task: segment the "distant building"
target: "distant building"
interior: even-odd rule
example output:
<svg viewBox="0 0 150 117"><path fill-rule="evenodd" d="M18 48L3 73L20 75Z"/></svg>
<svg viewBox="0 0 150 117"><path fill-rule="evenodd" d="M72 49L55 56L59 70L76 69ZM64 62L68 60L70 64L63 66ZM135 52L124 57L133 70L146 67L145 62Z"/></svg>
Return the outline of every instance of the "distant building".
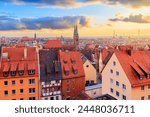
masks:
<svg viewBox="0 0 150 117"><path fill-rule="evenodd" d="M61 64L59 60L58 59L57 51L53 49L43 49L45 50L41 50L39 51L40 67L40 99L43 100L61 100L62 98L61 85L62 75Z"/></svg>
<svg viewBox="0 0 150 117"><path fill-rule="evenodd" d="M91 60L88 60L83 54L82 57L82 61L85 74L85 84L86 86L91 85L93 85L97 83L97 79L96 70L95 68L90 61Z"/></svg>
<svg viewBox="0 0 150 117"><path fill-rule="evenodd" d="M122 100L145 100L150 99L150 55L150 51L143 51L127 49L128 50L118 50L114 51L114 52L110 59L104 68L102 72L102 93L103 95L107 94L114 97L114 98Z"/></svg>
<svg viewBox="0 0 150 117"><path fill-rule="evenodd" d="M52 48L51 49L53 48L54 49L61 49L62 48L62 44L61 40L48 40L46 44L45 43L45 48L48 49Z"/></svg>
<svg viewBox="0 0 150 117"><path fill-rule="evenodd" d="M80 53L78 52L59 52L59 57L61 62L62 72L62 99L67 100L80 99L82 99L78 97L85 92L85 75L82 62Z"/></svg>
<svg viewBox="0 0 150 117"><path fill-rule="evenodd" d="M18 42L19 43L25 44L27 46L35 46L33 45L38 43L37 42L35 38L36 37L32 38L25 36L26 37L22 37ZM35 36L36 36L36 35L35 34Z"/></svg>
<svg viewBox="0 0 150 117"><path fill-rule="evenodd" d="M74 27L74 34L73 38L76 51L77 50L79 50L79 39L78 28L76 24Z"/></svg>
<svg viewBox="0 0 150 117"><path fill-rule="evenodd" d="M38 61L36 48L32 47L28 47L20 46L18 47L14 47L2 48L1 62L0 71L0 99L3 100L38 100L39 98L39 80L38 65Z"/></svg>

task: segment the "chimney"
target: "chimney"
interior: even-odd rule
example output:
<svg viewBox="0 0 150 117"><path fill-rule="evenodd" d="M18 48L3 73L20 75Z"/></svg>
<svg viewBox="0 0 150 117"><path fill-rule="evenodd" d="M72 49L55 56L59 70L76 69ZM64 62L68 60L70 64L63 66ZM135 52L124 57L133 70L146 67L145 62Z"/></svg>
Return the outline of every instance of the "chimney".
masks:
<svg viewBox="0 0 150 117"><path fill-rule="evenodd" d="M27 48L25 46L24 51L24 59L27 59Z"/></svg>
<svg viewBox="0 0 150 117"><path fill-rule="evenodd" d="M132 53L131 49L127 49L127 52L130 57L132 54Z"/></svg>

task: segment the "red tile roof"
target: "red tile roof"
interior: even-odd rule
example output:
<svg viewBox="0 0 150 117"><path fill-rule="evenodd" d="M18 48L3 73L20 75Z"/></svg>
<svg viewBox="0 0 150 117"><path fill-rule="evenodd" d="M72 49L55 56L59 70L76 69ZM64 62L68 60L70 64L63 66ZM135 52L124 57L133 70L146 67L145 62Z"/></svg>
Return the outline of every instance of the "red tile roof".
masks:
<svg viewBox="0 0 150 117"><path fill-rule="evenodd" d="M48 40L45 46L45 48L61 48L62 46L61 40Z"/></svg>
<svg viewBox="0 0 150 117"><path fill-rule="evenodd" d="M131 52L131 56L125 51L116 51L114 52L118 59L129 80L133 88L134 87L144 85L150 84L150 79L148 79L146 74L145 73L149 74L150 72L150 51L144 51L132 50ZM140 76L141 75L143 79L141 81Z"/></svg>
<svg viewBox="0 0 150 117"><path fill-rule="evenodd" d="M32 38L26 36L24 37L23 37L19 40L22 41L34 41L36 39Z"/></svg>
<svg viewBox="0 0 150 117"><path fill-rule="evenodd" d="M36 48L34 47L18 47L20 48L16 47L4 47L2 50L1 68L0 69L0 77L4 77L2 76L2 72L7 71L15 71L24 70L24 75L28 75L28 70L32 68L33 69L34 67L35 73L36 76L38 73L38 66L37 55ZM27 53L26 55L27 55L26 59L24 56L25 48ZM7 53L8 54L3 54L3 53ZM16 78L18 75L17 73ZM2 56L4 55L5 57Z"/></svg>
<svg viewBox="0 0 150 117"><path fill-rule="evenodd" d="M63 79L73 78L78 77L84 77L85 75L82 62L80 53L79 52L75 52L71 51L72 52L59 52L59 56L62 66L62 71ZM65 75L65 71L68 70L69 70L69 75L67 76ZM76 74L74 74L74 72L73 68L78 70L78 73ZM71 61L71 59L74 59L74 62ZM66 62L63 61L65 60Z"/></svg>

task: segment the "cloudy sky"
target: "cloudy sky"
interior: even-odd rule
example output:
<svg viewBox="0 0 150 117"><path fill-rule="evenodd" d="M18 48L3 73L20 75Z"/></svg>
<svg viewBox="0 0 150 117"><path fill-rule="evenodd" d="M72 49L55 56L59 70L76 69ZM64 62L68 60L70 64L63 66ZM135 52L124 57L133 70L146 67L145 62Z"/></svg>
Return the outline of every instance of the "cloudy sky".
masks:
<svg viewBox="0 0 150 117"><path fill-rule="evenodd" d="M0 36L32 36L36 32L38 36L42 37L55 36L73 36L73 28L74 24L78 24L79 28L79 32L80 36L112 36L114 31L121 36L137 36L140 29L140 35L149 36L150 34L150 0L0 0Z"/></svg>

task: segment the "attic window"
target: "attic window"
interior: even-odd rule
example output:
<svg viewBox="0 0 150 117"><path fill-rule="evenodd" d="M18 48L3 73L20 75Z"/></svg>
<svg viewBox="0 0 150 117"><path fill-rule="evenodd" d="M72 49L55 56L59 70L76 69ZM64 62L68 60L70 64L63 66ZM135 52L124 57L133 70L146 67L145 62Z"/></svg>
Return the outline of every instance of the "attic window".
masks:
<svg viewBox="0 0 150 117"><path fill-rule="evenodd" d="M143 76L141 74L140 76L140 80L143 80Z"/></svg>
<svg viewBox="0 0 150 117"><path fill-rule="evenodd" d="M65 75L68 76L69 75L69 71L65 71Z"/></svg>
<svg viewBox="0 0 150 117"><path fill-rule="evenodd" d="M73 72L74 74L78 74L78 71L77 66L73 65L75 66L72 66Z"/></svg>
<svg viewBox="0 0 150 117"><path fill-rule="evenodd" d="M74 58L71 58L71 62L72 64L76 64L76 62Z"/></svg>
<svg viewBox="0 0 150 117"><path fill-rule="evenodd" d="M11 71L11 76L16 76L16 71Z"/></svg>
<svg viewBox="0 0 150 117"><path fill-rule="evenodd" d="M28 70L28 74L30 75L34 75L35 74L35 70Z"/></svg>
<svg viewBox="0 0 150 117"><path fill-rule="evenodd" d="M74 74L78 74L78 70L74 70Z"/></svg>
<svg viewBox="0 0 150 117"><path fill-rule="evenodd" d="M66 65L67 61L67 60L65 59L63 60Z"/></svg>
<svg viewBox="0 0 150 117"><path fill-rule="evenodd" d="M8 77L9 72L8 74L8 72L3 72L3 76L6 77Z"/></svg>
<svg viewBox="0 0 150 117"><path fill-rule="evenodd" d="M22 70L20 71L19 72L19 76L23 76L24 75L24 71Z"/></svg>

